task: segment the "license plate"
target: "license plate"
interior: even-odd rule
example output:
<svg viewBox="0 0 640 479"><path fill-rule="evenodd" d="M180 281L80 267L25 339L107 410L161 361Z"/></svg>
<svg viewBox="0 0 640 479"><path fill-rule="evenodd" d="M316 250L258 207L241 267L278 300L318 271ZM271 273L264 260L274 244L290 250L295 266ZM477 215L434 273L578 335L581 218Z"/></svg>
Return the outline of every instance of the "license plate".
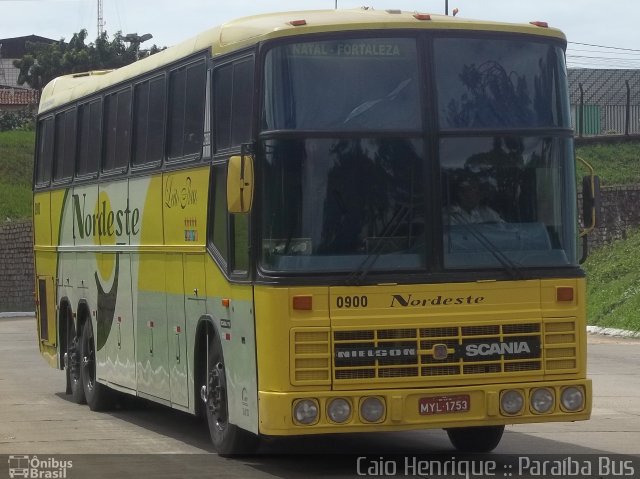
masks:
<svg viewBox="0 0 640 479"><path fill-rule="evenodd" d="M470 395L455 395L453 396L442 396L424 397L419 400L419 414L424 415L432 415L454 413L468 412L470 409Z"/></svg>

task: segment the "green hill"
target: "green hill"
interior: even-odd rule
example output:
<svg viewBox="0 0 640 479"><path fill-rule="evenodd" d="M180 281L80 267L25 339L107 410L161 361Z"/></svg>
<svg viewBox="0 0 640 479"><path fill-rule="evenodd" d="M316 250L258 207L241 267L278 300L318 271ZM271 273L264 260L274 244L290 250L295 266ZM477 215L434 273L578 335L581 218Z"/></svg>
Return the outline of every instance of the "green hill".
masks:
<svg viewBox="0 0 640 479"><path fill-rule="evenodd" d="M0 223L4 222L7 218L14 219L30 217L32 213L32 193L31 188L33 164L34 141L35 135L33 131L6 131L0 133Z"/></svg>
<svg viewBox="0 0 640 479"><path fill-rule="evenodd" d="M592 252L583 266L587 272L587 291L588 303L587 308L588 324L604 327L610 327L629 330L640 331L640 317L637 313L640 309L640 254L640 229L629 233L627 239L617 241L610 245Z"/></svg>

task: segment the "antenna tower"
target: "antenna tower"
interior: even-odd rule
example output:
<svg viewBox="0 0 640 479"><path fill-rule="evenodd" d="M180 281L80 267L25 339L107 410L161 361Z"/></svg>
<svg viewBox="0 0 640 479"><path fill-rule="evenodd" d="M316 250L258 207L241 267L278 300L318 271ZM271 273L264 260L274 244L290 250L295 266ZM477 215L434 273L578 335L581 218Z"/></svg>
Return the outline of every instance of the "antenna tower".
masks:
<svg viewBox="0 0 640 479"><path fill-rule="evenodd" d="M98 0L97 3L97 29L98 36L99 38L102 34L104 29L103 8L103 0Z"/></svg>

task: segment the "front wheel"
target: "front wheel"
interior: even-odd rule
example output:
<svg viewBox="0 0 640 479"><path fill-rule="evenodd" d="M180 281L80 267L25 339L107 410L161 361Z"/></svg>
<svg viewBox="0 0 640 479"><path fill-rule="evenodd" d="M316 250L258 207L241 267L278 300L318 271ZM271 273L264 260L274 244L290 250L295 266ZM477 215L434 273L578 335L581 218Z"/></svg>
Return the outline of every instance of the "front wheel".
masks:
<svg viewBox="0 0 640 479"><path fill-rule="evenodd" d="M498 445L503 435L505 426L483 426L481 427L451 428L446 430L451 443L459 452L478 453L486 453L495 449Z"/></svg>
<svg viewBox="0 0 640 479"><path fill-rule="evenodd" d="M92 411L102 411L110 408L113 403L113 392L106 386L97 382L96 377L96 359L95 342L91 320L87 319L82 330L81 343L81 371L82 384L86 401Z"/></svg>
<svg viewBox="0 0 640 479"><path fill-rule="evenodd" d="M210 341L207 362L208 366L204 384L200 388L201 399L205 402L205 413L212 442L217 452L224 456L253 454L258 446L259 440L257 436L229 423L227 385L225 367L221 344L217 336Z"/></svg>

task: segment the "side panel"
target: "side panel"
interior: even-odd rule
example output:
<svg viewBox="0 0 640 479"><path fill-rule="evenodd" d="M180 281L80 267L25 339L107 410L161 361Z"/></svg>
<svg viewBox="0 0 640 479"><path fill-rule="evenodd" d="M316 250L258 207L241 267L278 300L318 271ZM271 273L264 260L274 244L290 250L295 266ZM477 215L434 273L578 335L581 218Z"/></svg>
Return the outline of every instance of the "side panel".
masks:
<svg viewBox="0 0 640 479"><path fill-rule="evenodd" d="M58 367L57 343L57 333L55 283L57 254L52 247L51 224L51 192L45 192L34 195L34 229L35 269L36 275L34 284L25 287L34 288L36 299L36 311L39 345L40 352L51 367Z"/></svg>
<svg viewBox="0 0 640 479"><path fill-rule="evenodd" d="M136 347L137 351L138 391L166 400L170 400L170 389L168 363L167 324L165 282L166 275L165 254L161 253L146 253L139 255L134 255L133 268L139 270L139 277L137 301L137 314L136 319L137 329Z"/></svg>
<svg viewBox="0 0 640 479"><path fill-rule="evenodd" d="M170 380L170 403L189 408L189 400L186 333L185 308L185 297L183 293L183 272L182 253L166 254L166 280L167 302L166 306L168 331L168 361Z"/></svg>
<svg viewBox="0 0 640 479"><path fill-rule="evenodd" d="M229 422L254 433L258 434L256 346L253 298L253 287L249 285L230 285L216 264L208 257L207 262L207 310L213 318L220 333L225 363L229 413ZM229 307L224 306L223 299L229 299Z"/></svg>
<svg viewBox="0 0 640 479"><path fill-rule="evenodd" d="M96 269L91 280L91 287L96 289L96 348L98 365L97 378L129 388L135 388L136 378L134 367L134 351L132 314L131 279L131 261L129 253L120 249L130 244L130 238L139 234L139 208L131 205L128 196L128 179L100 185L98 191L98 201L92 206L92 213L95 220L92 230L93 241L99 243L102 252L96 255Z"/></svg>
<svg viewBox="0 0 640 479"><path fill-rule="evenodd" d="M207 313L205 272L204 265L204 254L183 254L184 268L184 293L186 324L186 347L188 359L188 391L196 391L194 373L195 369L194 358L194 350L196 330L199 319ZM196 396L190 405L190 409L193 413L195 406L194 401L200 401L199 396Z"/></svg>
<svg viewBox="0 0 640 479"><path fill-rule="evenodd" d="M199 401L199 397L192 397L195 390L194 367L194 347L197 324L201 317L206 314L206 287L204 269L206 230L206 212L209 170L208 166L201 166L195 169L167 172L162 175L162 213L158 215L163 221L164 243L169 251L175 251L168 258L166 279L170 375L172 404L187 408L194 413L195 407L194 401Z"/></svg>

